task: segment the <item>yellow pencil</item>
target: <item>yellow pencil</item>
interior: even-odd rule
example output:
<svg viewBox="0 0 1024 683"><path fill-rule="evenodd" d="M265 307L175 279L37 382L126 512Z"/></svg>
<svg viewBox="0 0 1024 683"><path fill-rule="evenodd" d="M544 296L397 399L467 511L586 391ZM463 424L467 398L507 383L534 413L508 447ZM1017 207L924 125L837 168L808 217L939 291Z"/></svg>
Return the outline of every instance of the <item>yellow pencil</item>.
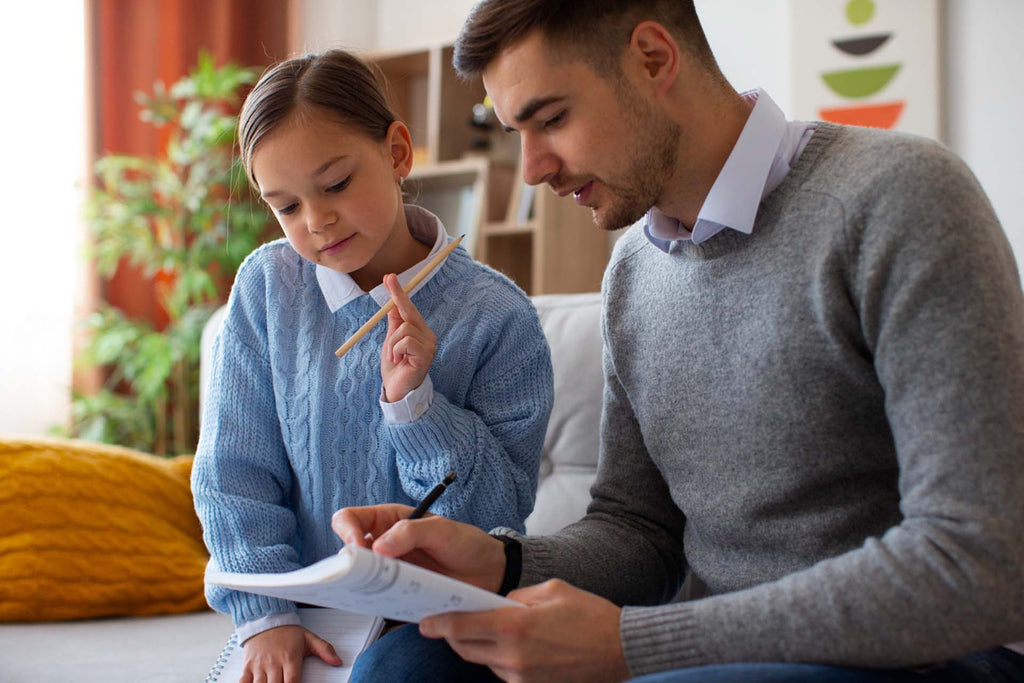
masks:
<svg viewBox="0 0 1024 683"><path fill-rule="evenodd" d="M336 356L340 358L346 353L379 322L384 318L395 305L392 298L386 303L335 352ZM450 243L430 260L403 288L407 294L424 278L441 264L445 259L460 243L465 235L461 235Z"/></svg>

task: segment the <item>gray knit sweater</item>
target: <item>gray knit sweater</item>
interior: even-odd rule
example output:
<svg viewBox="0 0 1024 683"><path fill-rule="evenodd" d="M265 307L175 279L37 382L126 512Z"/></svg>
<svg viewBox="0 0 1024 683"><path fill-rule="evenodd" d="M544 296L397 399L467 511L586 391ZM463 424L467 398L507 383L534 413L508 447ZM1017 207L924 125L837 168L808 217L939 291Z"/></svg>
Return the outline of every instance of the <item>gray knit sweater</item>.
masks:
<svg viewBox="0 0 1024 683"><path fill-rule="evenodd" d="M664 254L633 229L619 241L604 282L605 390L601 462L587 518L554 536L525 539L523 586L557 576L624 605L620 631L631 673L736 661L793 661L869 667L903 667L943 660L1024 638L1024 301L1012 253L984 193L964 163L937 144L902 134L820 125L783 184L762 203L752 236L726 231L703 244L677 243ZM707 586L707 598L669 604L688 568Z"/></svg>

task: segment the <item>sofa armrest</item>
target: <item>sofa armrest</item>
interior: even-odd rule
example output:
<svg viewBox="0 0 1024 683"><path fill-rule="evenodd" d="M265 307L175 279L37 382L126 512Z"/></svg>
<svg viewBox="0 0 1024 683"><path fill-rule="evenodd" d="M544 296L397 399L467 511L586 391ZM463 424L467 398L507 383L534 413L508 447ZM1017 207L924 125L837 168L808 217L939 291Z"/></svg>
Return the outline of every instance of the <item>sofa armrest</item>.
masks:
<svg viewBox="0 0 1024 683"><path fill-rule="evenodd" d="M525 522L528 534L550 534L582 517L590 500L589 490L596 474L599 445L599 431L603 391L602 344L600 323L601 297L599 293L539 295L533 299L551 350L554 380L554 404L543 448L537 499L533 513Z"/></svg>

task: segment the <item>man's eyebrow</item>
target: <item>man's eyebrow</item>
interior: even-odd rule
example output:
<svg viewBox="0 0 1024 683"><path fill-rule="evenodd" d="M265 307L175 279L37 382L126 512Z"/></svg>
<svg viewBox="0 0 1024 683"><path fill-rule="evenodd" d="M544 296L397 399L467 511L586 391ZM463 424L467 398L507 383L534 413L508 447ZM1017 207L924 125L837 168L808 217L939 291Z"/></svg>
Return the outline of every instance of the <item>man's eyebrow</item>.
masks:
<svg viewBox="0 0 1024 683"><path fill-rule="evenodd" d="M514 117L515 121L519 124L524 123L534 117L538 110L550 104L566 99L565 96L548 96L550 97L536 98L531 100L524 105ZM506 132L515 132L516 129L510 126L504 125L503 128Z"/></svg>

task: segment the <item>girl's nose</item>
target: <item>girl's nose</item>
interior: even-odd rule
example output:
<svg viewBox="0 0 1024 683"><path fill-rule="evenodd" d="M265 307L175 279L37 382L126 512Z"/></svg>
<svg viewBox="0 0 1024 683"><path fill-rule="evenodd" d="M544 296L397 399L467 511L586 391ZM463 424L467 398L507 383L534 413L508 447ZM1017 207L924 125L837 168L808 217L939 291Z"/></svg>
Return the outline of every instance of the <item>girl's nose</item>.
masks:
<svg viewBox="0 0 1024 683"><path fill-rule="evenodd" d="M338 216L336 212L328 208L317 209L315 206L311 211L307 226L309 232L314 233L322 232L323 230L337 222Z"/></svg>

